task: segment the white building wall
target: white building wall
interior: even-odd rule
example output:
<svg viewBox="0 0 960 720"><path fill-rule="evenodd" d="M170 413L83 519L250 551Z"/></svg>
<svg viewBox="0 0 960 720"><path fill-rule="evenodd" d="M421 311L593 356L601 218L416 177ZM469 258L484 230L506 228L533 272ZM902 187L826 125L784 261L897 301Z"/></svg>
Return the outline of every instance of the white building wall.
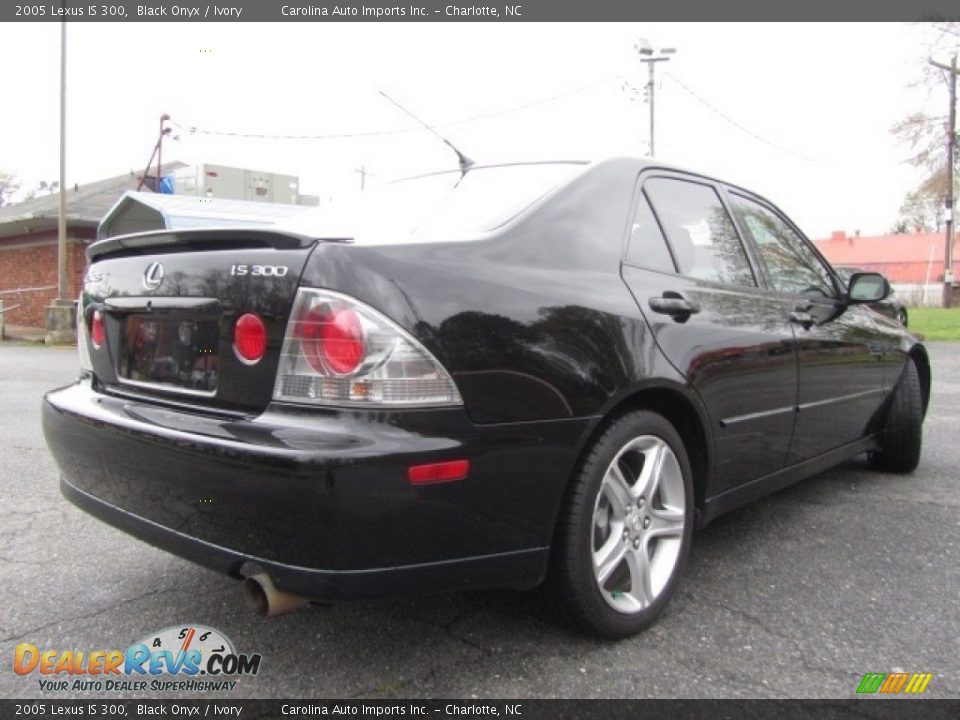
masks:
<svg viewBox="0 0 960 720"><path fill-rule="evenodd" d="M897 295L903 303L910 307L940 307L943 303L943 282L932 282L928 284L922 283L890 283Z"/></svg>

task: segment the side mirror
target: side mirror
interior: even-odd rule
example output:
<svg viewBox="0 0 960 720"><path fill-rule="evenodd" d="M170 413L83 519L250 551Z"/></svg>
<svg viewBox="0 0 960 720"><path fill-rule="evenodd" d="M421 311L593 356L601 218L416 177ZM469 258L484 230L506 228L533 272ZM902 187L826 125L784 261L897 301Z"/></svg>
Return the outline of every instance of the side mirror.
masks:
<svg viewBox="0 0 960 720"><path fill-rule="evenodd" d="M879 273L864 272L852 274L848 283L848 300L850 304L873 303L886 299L891 294L892 289L885 277Z"/></svg>

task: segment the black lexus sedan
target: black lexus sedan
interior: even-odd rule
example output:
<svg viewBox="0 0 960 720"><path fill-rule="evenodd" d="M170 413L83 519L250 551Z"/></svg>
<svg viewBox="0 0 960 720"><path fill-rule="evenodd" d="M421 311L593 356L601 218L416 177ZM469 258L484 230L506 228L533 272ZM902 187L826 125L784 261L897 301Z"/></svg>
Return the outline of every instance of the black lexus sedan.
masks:
<svg viewBox="0 0 960 720"><path fill-rule="evenodd" d="M590 164L562 162L489 166L423 176L384 186L285 228L163 231L105 239L92 245L79 310L81 377L43 400L43 425L66 498L93 515L145 541L241 580L263 613L273 614L305 602L496 587L529 588L543 584L575 624L614 639L637 632L659 615L680 581L694 529L733 508L865 452L876 469L910 473L918 464L931 375L927 351L900 324L865 309L890 293L882 276L858 272L844 287L812 244L776 206L750 191L707 177L638 159L620 158Z"/></svg>

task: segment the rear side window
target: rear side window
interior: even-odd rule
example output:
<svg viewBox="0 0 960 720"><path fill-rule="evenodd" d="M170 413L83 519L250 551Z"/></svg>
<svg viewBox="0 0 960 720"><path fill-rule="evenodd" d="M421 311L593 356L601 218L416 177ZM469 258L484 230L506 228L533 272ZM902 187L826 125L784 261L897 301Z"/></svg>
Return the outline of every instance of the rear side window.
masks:
<svg viewBox="0 0 960 720"><path fill-rule="evenodd" d="M762 205L735 193L732 197L734 206L755 241L762 260L767 269L772 285L779 291L817 296L834 297L836 293L828 271L816 255L779 215Z"/></svg>
<svg viewBox="0 0 960 720"><path fill-rule="evenodd" d="M645 196L641 193L631 228L626 262L631 265L664 272L675 273L676 269L665 239L655 217Z"/></svg>
<svg viewBox="0 0 960 720"><path fill-rule="evenodd" d="M708 185L669 178L651 178L644 183L644 188L669 242L680 273L694 278L732 285L756 286L756 282L747 256L737 232L716 191Z"/></svg>

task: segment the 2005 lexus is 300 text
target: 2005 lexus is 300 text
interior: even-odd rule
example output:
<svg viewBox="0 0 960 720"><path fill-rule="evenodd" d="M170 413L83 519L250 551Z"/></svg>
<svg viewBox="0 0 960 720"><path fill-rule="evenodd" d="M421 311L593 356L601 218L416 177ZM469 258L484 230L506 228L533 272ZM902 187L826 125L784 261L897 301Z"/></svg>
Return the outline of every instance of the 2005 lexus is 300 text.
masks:
<svg viewBox="0 0 960 720"><path fill-rule="evenodd" d="M303 602L494 587L529 588L543 584L575 623L603 637L627 637L655 619L678 585L695 530L723 512L864 452L878 470L909 473L918 463L931 374L927 352L900 324L868 308L891 292L883 276L859 272L844 283L785 214L763 197L721 181L638 159L618 158L592 163L552 162L464 168L400 181L308 213L285 227L164 231L105 238L93 244L78 313L82 372L77 382L45 396L43 425L67 499L109 524L197 563L243 579L262 612L273 614Z"/></svg>

